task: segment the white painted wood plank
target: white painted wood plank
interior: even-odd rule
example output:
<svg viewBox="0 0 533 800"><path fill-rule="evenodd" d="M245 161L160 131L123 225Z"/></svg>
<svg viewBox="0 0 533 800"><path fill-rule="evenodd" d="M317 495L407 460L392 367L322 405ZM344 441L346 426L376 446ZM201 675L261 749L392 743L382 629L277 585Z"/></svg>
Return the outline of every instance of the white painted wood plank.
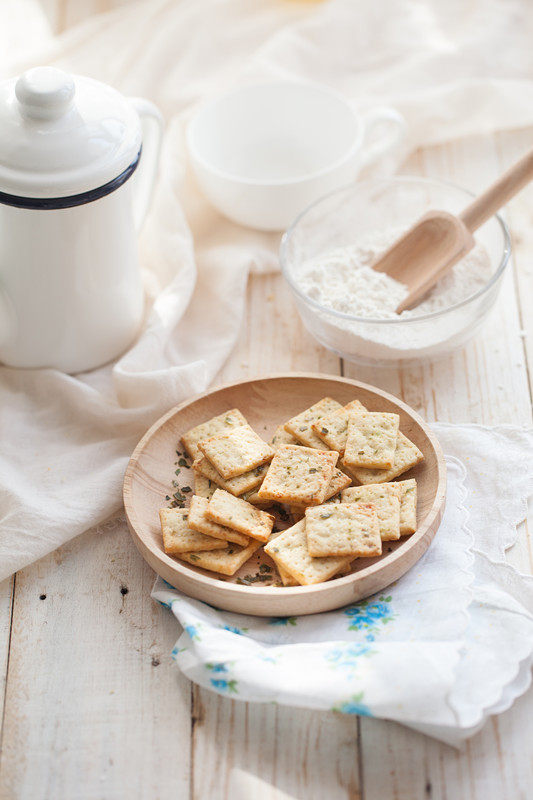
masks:
<svg viewBox="0 0 533 800"><path fill-rule="evenodd" d="M452 798L459 800L490 800L507 796L526 797L525 790L531 777L531 747L523 742L533 740L533 725L530 714L533 698L531 691L502 717L489 721L483 730L467 744L462 754L391 723L361 720L362 760L365 800L380 800L385 797L406 798ZM503 288L497 308L479 336L463 351L441 362L402 371L392 370L380 375L379 371L363 370L365 378L400 395L429 419L478 422L486 424L512 423L530 424L531 408L527 374L514 284L510 273ZM503 164L492 139L485 138L427 150L410 164L410 170L454 181L477 191L495 178ZM527 569L528 564L520 551L515 561L517 566ZM361 374L361 370L345 365L346 374Z"/></svg>
<svg viewBox="0 0 533 800"><path fill-rule="evenodd" d="M356 719L300 709L245 703L218 696L196 686L194 690L196 717L193 742L193 800L247 800L252 796L258 800L281 800L285 797L313 800L345 800L359 797L359 775ZM313 371L339 374L340 360L319 346L303 328L288 291L284 286L280 275L253 276L250 282L246 316L236 349L215 383L226 383L264 374L288 371Z"/></svg>
<svg viewBox="0 0 533 800"><path fill-rule="evenodd" d="M1 581L0 586L0 744L1 742L1 735L4 701L5 688L7 673L9 648L11 628L12 609L13 587L14 577Z"/></svg>
<svg viewBox="0 0 533 800"><path fill-rule="evenodd" d="M178 634L174 618L149 597L154 575L137 553L124 526L110 530L86 534L17 575L5 709L3 751L0 772L0 797L39 800L122 800L126 797L171 799L189 796L190 685L171 663L170 652Z"/></svg>

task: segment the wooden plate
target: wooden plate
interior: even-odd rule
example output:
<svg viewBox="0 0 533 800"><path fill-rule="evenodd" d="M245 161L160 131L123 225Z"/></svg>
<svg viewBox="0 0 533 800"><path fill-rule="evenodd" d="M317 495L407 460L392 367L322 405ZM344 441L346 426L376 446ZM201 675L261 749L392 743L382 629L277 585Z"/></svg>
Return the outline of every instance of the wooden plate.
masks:
<svg viewBox="0 0 533 800"><path fill-rule="evenodd" d="M381 590L399 578L419 560L435 535L442 517L446 490L446 472L444 458L437 439L419 415L398 399L374 387L350 379L310 374L285 374L242 382L207 393L172 409L151 427L135 448L125 474L123 495L128 524L137 548L153 569L169 583L186 594L225 610L262 616L289 616L328 611L361 599ZM416 533L397 542L385 542L383 556L371 559L357 559L351 574L317 585L301 587L282 587L253 582L248 586L236 581L260 575L269 583L277 580L272 563L261 550L231 578L215 578L213 574L178 561L164 553L157 509L169 504L164 498L177 490L171 488L173 478L180 486L195 485L192 471L182 468L177 479L175 473L181 434L190 428L233 407L241 409L252 427L267 440L278 425L324 397L330 396L344 404L357 397L369 410L396 412L400 415L400 429L424 452L424 461L400 477L416 477L418 486L418 528ZM268 567L259 572L260 563Z"/></svg>

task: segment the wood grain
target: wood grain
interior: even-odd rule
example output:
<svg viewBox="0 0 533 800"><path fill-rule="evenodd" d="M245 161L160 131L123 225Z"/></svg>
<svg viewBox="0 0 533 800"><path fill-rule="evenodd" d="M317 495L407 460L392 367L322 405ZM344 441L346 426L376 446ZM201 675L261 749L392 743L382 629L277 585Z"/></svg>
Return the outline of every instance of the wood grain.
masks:
<svg viewBox="0 0 533 800"><path fill-rule="evenodd" d="M123 495L127 521L135 543L143 557L165 580L191 596L230 611L268 616L288 616L306 613L319 613L343 606L382 590L403 575L425 553L439 526L444 506L446 487L446 471L444 458L436 437L423 420L406 405L391 395L367 384L347 379L301 373L290 374L243 381L209 392L170 411L154 424L137 445L126 470ZM424 461L401 477L416 477L418 529L413 535L388 545L381 557L355 560L352 574L320 584L294 587L244 586L234 583L247 574L259 573L259 563L248 562L230 579L221 580L206 571L172 558L163 551L158 512L170 490L169 486L177 456L176 444L188 430L232 408L245 410L249 424L269 441L279 424L325 397L332 397L344 405L357 397L367 409L397 413L400 418L400 429L424 453Z"/></svg>

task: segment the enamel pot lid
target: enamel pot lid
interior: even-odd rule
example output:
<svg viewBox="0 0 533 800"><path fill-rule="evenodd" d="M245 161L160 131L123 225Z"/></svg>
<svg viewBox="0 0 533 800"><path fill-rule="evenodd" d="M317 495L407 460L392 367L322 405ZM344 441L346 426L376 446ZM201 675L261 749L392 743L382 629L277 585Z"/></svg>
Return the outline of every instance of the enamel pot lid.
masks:
<svg viewBox="0 0 533 800"><path fill-rule="evenodd" d="M37 67L26 72L18 78L0 83L0 202L28 198L66 198L90 192L126 179L135 168L139 157L142 137L140 120L134 107L124 96L109 86L88 78L69 74L53 67Z"/></svg>

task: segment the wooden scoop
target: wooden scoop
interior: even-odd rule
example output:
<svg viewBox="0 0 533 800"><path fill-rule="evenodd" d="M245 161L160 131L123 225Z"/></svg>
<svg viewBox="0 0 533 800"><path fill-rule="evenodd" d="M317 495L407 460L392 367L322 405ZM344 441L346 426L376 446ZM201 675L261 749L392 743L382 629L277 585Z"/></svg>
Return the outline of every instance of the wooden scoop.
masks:
<svg viewBox="0 0 533 800"><path fill-rule="evenodd" d="M409 288L408 296L395 308L397 313L416 306L437 281L474 247L475 242L472 234L503 205L533 179L533 150L512 167L497 181L475 200L457 217L445 211L429 211L372 266L374 270L386 273Z"/></svg>

